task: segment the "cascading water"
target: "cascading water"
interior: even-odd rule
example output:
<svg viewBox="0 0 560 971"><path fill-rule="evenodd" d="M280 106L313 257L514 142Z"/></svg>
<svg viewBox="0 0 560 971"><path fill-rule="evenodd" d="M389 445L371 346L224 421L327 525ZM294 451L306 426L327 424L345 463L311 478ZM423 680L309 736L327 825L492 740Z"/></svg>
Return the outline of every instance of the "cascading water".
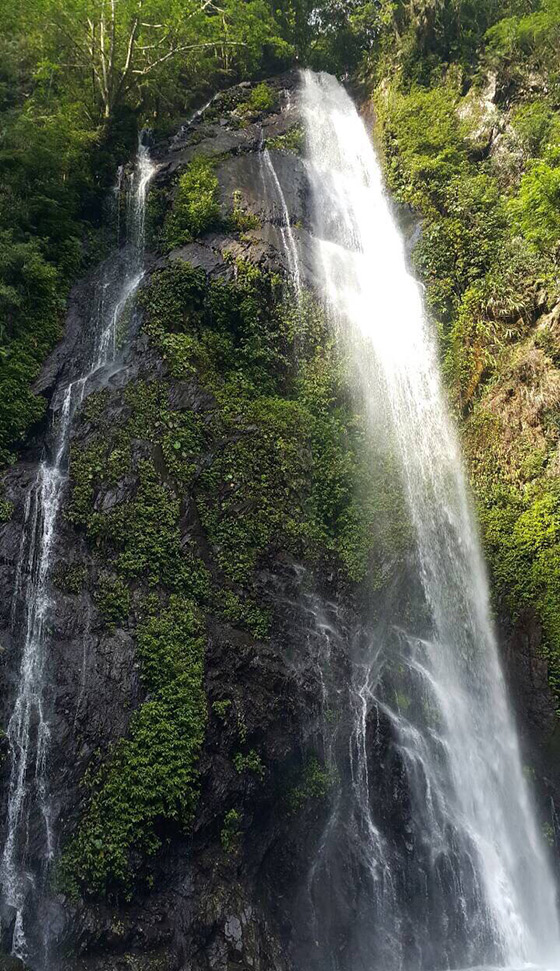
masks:
<svg viewBox="0 0 560 971"><path fill-rule="evenodd" d="M47 760L50 737L46 695L47 652L51 609L50 575L57 530L57 519L67 479L66 469L72 418L84 397L88 380L116 360L119 322L142 278L145 234L145 203L148 184L155 170L150 160L148 148L140 141L135 169L127 181L119 171L119 193L126 192L127 238L115 276L114 259L106 262L92 319L94 332L83 337L91 342L80 373L56 395L53 418L47 436L45 453L26 501L24 529L11 615L15 641L22 644L19 674L13 711L7 729L11 760L6 823L6 833L0 866L0 877L4 909L8 920L13 923L12 953L24 960L39 947L42 953L34 959L47 964L48 932L43 928L41 941L30 944L27 924L45 888L45 880L54 851L53 817L48 779ZM29 846L31 829L41 832L41 863L34 862Z"/></svg>
<svg viewBox="0 0 560 971"><path fill-rule="evenodd" d="M280 232L284 250L286 254L291 281L297 293L301 291L301 276L299 268L298 251L290 221L288 206L268 148L264 147L262 153L265 188L267 183L267 175L272 183L274 193L280 206L281 212Z"/></svg>
<svg viewBox="0 0 560 971"><path fill-rule="evenodd" d="M445 405L434 337L424 314L419 288L407 270L404 246L384 193L380 169L364 126L349 96L333 77L303 73L302 107L307 133L307 163L312 196L317 282L337 333L349 355L371 442L383 443L393 458L402 488L414 546L410 579L372 634L356 638L346 705L346 763L351 755L346 790L333 799L333 809L313 867L308 890L316 911L324 901L326 910L314 924L332 937L313 966L350 969L402 969L458 967L476 964L559 966L560 956L556 893L522 768L517 736L509 708L490 615L486 576L471 511L457 439ZM352 898L345 933L336 925L344 889ZM374 767L383 761L383 774Z"/></svg>

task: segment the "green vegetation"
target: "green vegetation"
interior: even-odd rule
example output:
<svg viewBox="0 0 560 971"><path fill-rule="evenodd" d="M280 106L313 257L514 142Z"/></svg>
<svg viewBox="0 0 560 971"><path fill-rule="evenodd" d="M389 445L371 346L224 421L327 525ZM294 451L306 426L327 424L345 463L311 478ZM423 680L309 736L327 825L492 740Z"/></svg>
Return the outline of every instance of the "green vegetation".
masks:
<svg viewBox="0 0 560 971"><path fill-rule="evenodd" d="M225 814L224 822L220 837L222 846L226 853L231 853L236 849L239 843L241 832L242 815L238 810L232 809Z"/></svg>
<svg viewBox="0 0 560 971"><path fill-rule="evenodd" d="M555 0L524 4L501 2L473 3L445 4L445 16L422 22L400 4L394 4L377 53L369 62L369 72L382 81L375 94L379 133L388 181L397 199L418 211L423 216L422 233L413 258L426 287L428 305L440 327L444 369L451 395L463 420L464 436L497 603L515 620L525 611L536 615L542 625L550 682L560 702L560 601L558 597L558 444L559 333L555 315L547 315L560 301L560 122L558 110L560 11Z"/></svg>
<svg viewBox="0 0 560 971"><path fill-rule="evenodd" d="M9 500L5 499L4 497L0 496L0 523L8 522L11 518L13 513L13 503Z"/></svg>
<svg viewBox="0 0 560 971"><path fill-rule="evenodd" d="M310 297L299 307L285 300L280 279L238 262L231 279L208 280L203 272L179 261L154 273L142 294L144 328L165 369L157 380L136 379L119 391L102 391L90 396L84 406L85 441L75 436L70 462L71 492L66 518L84 532L94 559L95 603L107 627L127 626L135 633L146 699L133 715L127 736L96 759L88 775L86 809L62 860L60 885L75 893L131 896L151 875L150 860L173 827L189 828L198 793L197 761L204 734L206 710L202 678L206 621L231 624L261 639L267 639L273 618L258 581L260 567L289 552L311 566L323 562L344 585L371 577L376 584L407 545L390 463L369 456L344 388L344 370L317 304ZM248 747L243 712L234 704L239 749L232 758L236 771L263 780L266 770L256 749ZM215 700L212 712L228 724L231 699ZM362 502L355 492L356 479L366 498ZM372 536L380 536L373 554Z"/></svg>
<svg viewBox="0 0 560 971"><path fill-rule="evenodd" d="M66 299L72 282L107 253L115 234L103 222L104 201L118 164L126 163L134 152L138 129L144 126L165 135L212 92L241 80L255 80L298 63L348 71L371 45L379 24L378 3L365 0L342 6L337 0L290 0L280 5L268 0L223 0L210 4L200 0L139 0L74 0L37 0L25 4L7 0L0 15L0 466L10 462L32 428L45 415L45 400L31 391L44 360L60 337ZM200 159L181 179L174 212L169 215L161 242L168 248L182 244L219 221L211 172ZM255 118L276 106L275 88L261 81L251 88L245 108ZM249 230L248 216L239 211L232 216L238 232Z"/></svg>
<svg viewBox="0 0 560 971"><path fill-rule="evenodd" d="M170 250L190 242L195 238L211 230L219 227L221 219L219 200L219 186L212 163L209 159L197 156L189 165L184 173L180 176L172 208L165 220L162 236L164 248Z"/></svg>
<svg viewBox="0 0 560 971"><path fill-rule="evenodd" d="M116 889L130 899L135 884L142 877L150 883L149 860L162 845L156 824L162 819L184 830L192 821L198 795L197 763L204 736L207 713L203 686L204 630L199 614L192 602L181 596L171 596L165 608L156 600L147 599L143 618L136 631L143 681L150 698L132 715L128 737L118 742L110 751L106 761L85 780L89 793L89 804L76 835L66 850L60 869L58 881L61 888L75 895L83 886L92 894L103 894Z"/></svg>
<svg viewBox="0 0 560 971"><path fill-rule="evenodd" d="M66 298L72 282L106 252L113 235L102 222L104 200L118 164L126 162L134 151L138 128L146 125L165 134L212 91L246 78L255 78L313 58L316 39L325 51L333 45L332 32L322 28L338 5L327 0L312 6L326 14L309 30L310 5L306 0L293 0L280 8L268 0L223 0L209 5L201 0L143 0L141 14L137 1L39 0L28 5L7 0L0 14L0 466L10 462L32 427L45 415L45 399L33 393L32 386L46 357L60 337ZM219 220L211 171L199 159L181 179L174 212L169 216L163 240L168 248L181 244ZM265 83L257 83L249 93L248 110L257 116L275 106L276 92Z"/></svg>
<svg viewBox="0 0 560 971"><path fill-rule="evenodd" d="M68 594L78 595L84 590L88 575L87 567L83 564L77 564L60 567L54 574L53 581L57 588Z"/></svg>
<svg viewBox="0 0 560 971"><path fill-rule="evenodd" d="M212 710L221 720L225 720L232 703L230 699L222 699L224 700L215 701L212 705Z"/></svg>
<svg viewBox="0 0 560 971"><path fill-rule="evenodd" d="M124 580L117 576L104 572L100 575L95 593L96 605L107 626L112 627L125 624L130 610L130 591Z"/></svg>
<svg viewBox="0 0 560 971"><path fill-rule="evenodd" d="M235 753L233 761L236 771L240 774L248 771L252 773L262 780L265 774L265 768L259 755L255 750L251 750L247 753Z"/></svg>
<svg viewBox="0 0 560 971"><path fill-rule="evenodd" d="M240 190L235 190L233 194L233 207L228 220L228 226L235 231L243 233L253 229L259 228L260 224L258 217L254 214L250 212L244 207L242 194Z"/></svg>
<svg viewBox="0 0 560 971"><path fill-rule="evenodd" d="M73 279L107 249L101 226L101 204L117 163L131 156L139 126L147 121L162 133L215 86L299 63L335 70L355 69L366 89L374 88L378 135L388 182L396 200L422 216L422 232L413 257L439 328L446 380L463 429L497 601L513 619L530 610L542 624L552 687L560 694L560 489L558 482L560 332L557 318L560 239L559 11L557 1L474 0L416 5L400 0L340 4L334 0L184 2L145 0L141 23L134 3L41 0L0 13L0 199L0 462L6 462L44 412L45 402L29 389L59 335L65 298ZM237 260L216 280L180 260L154 271L141 294L144 333L148 339L149 375L89 397L71 449L69 520L89 544L88 564L71 565L53 578L61 589L78 596L91 576L98 616L108 628L126 627L136 639L144 697L123 737L95 755L84 782L84 810L60 862L59 886L72 894L130 898L153 881L154 856L176 832L189 833L200 792L199 763L208 715L203 679L207 632L226 624L243 630L245 640L266 640L275 621L261 579L281 558L294 558L346 589L381 589L406 553L409 535L391 455L371 448L348 392L348 374L317 302L307 293L297 305L279 277ZM222 212L214 162L196 154L174 185L171 209L162 188L149 203L152 238L166 253L218 228L242 235L259 225L236 191L231 212ZM233 763L241 789L268 778L235 694L212 703L213 728L238 731ZM289 814L321 804L334 780L314 756L284 793ZM261 81L236 92L232 109L244 125L277 108L277 89ZM220 838L224 852L233 852L241 839L242 812L225 806ZM300 152L303 132L297 127L268 141L271 150ZM0 522L10 518L10 502L0 500Z"/></svg>
<svg viewBox="0 0 560 971"><path fill-rule="evenodd" d="M195 373L220 405L206 429L219 443L211 463L202 471L195 485L199 512L221 569L230 581L244 586L263 556L281 548L312 561L322 557L334 558L350 580L361 581L370 566L378 576L407 544L401 501L389 457L369 455L362 429L345 394L343 368L319 308L308 298L298 310L284 300L280 281L246 264L237 265L235 283L207 282L202 272L180 262L159 272L143 295L147 330L175 378L186 378ZM252 629L264 636L267 623L265 616L253 615ZM231 619L239 618L240 605L231 599L224 606ZM297 363L292 357L295 334L298 342ZM372 555L372 534L380 541ZM391 549L383 544L391 536Z"/></svg>
<svg viewBox="0 0 560 971"><path fill-rule="evenodd" d="M296 125L288 130L286 133L267 140L267 148L274 150L290 151L297 155L302 154L304 143L304 132L302 126Z"/></svg>
<svg viewBox="0 0 560 971"><path fill-rule="evenodd" d="M267 84L263 82L254 87L251 91L248 100L240 104L237 110L242 114L252 119L256 118L263 113L272 111L277 105L277 96L275 91Z"/></svg>
<svg viewBox="0 0 560 971"><path fill-rule="evenodd" d="M296 814L312 804L318 803L325 799L333 783L332 775L316 757L311 757L305 764L297 783L288 790L286 800L289 814Z"/></svg>

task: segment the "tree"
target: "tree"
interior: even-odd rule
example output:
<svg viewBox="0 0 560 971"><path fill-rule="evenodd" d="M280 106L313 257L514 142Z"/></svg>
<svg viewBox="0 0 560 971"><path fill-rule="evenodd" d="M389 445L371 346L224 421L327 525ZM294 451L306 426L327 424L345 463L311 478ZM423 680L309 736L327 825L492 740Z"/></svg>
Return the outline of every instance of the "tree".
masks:
<svg viewBox="0 0 560 971"><path fill-rule="evenodd" d="M139 93L145 81L156 77L169 60L209 51L215 54L244 43L229 36L227 32L226 8L211 0L167 0L75 0L69 3L65 0L55 0L49 4L47 25L54 31L54 46L68 57L67 66L79 75L87 86L88 78L93 100L99 105L104 118L109 119L117 107Z"/></svg>

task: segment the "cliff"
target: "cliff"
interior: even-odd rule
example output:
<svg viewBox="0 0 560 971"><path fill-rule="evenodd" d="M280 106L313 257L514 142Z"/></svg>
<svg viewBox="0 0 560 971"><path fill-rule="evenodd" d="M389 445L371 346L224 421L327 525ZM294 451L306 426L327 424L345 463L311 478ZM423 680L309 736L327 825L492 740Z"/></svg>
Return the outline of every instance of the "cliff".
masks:
<svg viewBox="0 0 560 971"><path fill-rule="evenodd" d="M287 76L259 86L242 85L216 97L205 112L151 152L157 168L149 196L147 269L134 310L124 315L129 332L117 365L102 368L89 379L72 427L68 477L50 567L52 582L44 703L50 729L47 771L55 839L54 860L44 892L32 894L30 961L39 962L45 927L58 968L167 968L288 968L295 900L323 822L330 779L324 764L320 651L327 637L316 617L352 599L368 562L368 527L383 510L381 498L364 512L354 493L355 477L361 475L353 413L321 313L310 294L297 298L288 286L287 218L304 249L307 205L295 77ZM52 432L41 426L23 459L5 475L6 524L2 527L2 634L3 724L10 718L17 686L24 608L34 564L22 565L28 499L43 446L52 449ZM110 290L127 247L72 290L64 338L43 370L36 390L49 398L53 427L60 421L63 387L79 370L98 316L99 289ZM27 864L38 886L46 864L42 813L29 808Z"/></svg>
<svg viewBox="0 0 560 971"><path fill-rule="evenodd" d="M362 864L339 847L331 864L340 884L309 889L313 863L331 808L352 786L352 766L337 775L352 734L348 697L351 661L372 622L382 631L393 604L403 617L419 597L393 469L367 451L346 368L312 289L308 185L302 158L297 76L289 74L259 85L242 84L216 97L202 114L150 150L157 169L147 198L145 271L134 304L123 312L116 363L90 375L72 425L68 472L53 550L44 703L50 731L47 778L52 808L53 862L47 863L40 807L29 811L26 857L31 885L45 889L30 895L30 967L40 966L46 936L53 965L66 971L283 969L321 966L329 952L338 948L340 966L352 966L355 912L366 913L356 877ZM465 339L459 373L447 371L461 418L495 579L508 675L515 685L545 795L556 795L556 771L549 752L556 728L551 640L541 640L546 619L535 596L516 598L510 573L502 573L503 529L493 558L492 502L484 494L487 478L514 466L512 429L528 428L547 468L558 445L551 420L557 373L544 338L557 326L555 303L534 291L492 374L478 365L478 343ZM49 421L37 426L20 461L5 475L1 562L2 724L8 725L17 689L24 600L34 565L22 559L30 490L44 449L51 453L66 384L78 374L99 321L99 292L110 293L128 252L126 245L72 290L64 338L44 367L35 390L49 402ZM370 782L391 845L411 848L411 794L387 717L369 712L365 726ZM386 84L375 99L390 183L400 201L423 213L423 201L403 189L403 179L414 179L420 147L405 155L398 141L416 108L397 101L398 115ZM415 847L402 897L410 903L431 865L428 848ZM458 97L441 108L451 127L471 103ZM528 511L507 501L511 535ZM552 512L537 487L536 527ZM300 250L300 292L292 283L294 245ZM545 552L555 540L546 521L537 538ZM517 555L538 556L532 539L506 566L515 572ZM486 195L474 209L480 225L487 219ZM328 916L318 943L316 912ZM446 278L439 265L430 270L436 285ZM451 342L458 361L460 339L456 324ZM4 758L3 785L8 786L10 758ZM5 914L5 947L14 928ZM498 153L493 135L483 157Z"/></svg>

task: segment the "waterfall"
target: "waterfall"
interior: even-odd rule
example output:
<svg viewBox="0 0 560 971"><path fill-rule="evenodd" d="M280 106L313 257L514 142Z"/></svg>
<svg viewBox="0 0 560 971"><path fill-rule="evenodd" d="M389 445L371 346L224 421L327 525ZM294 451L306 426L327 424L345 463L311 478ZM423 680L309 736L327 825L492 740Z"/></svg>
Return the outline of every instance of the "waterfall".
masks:
<svg viewBox="0 0 560 971"><path fill-rule="evenodd" d="M268 148L264 147L262 153L264 172L263 179L266 192L267 180L269 176L282 213L279 226L283 247L287 258L290 277L297 294L301 292L301 275L299 267L298 250L290 220L290 215L282 187L272 161Z"/></svg>
<svg viewBox="0 0 560 971"><path fill-rule="evenodd" d="M347 93L333 77L304 72L301 98L307 138L307 162L313 206L316 281L336 333L350 359L357 398L364 410L370 442L383 445L393 458L405 502L412 544L408 579L387 607L382 622L358 639L348 697L347 759L351 755L346 791L337 799L314 863L309 895L329 908L315 924L333 936L318 967L389 970L535 963L558 967L560 938L554 885L524 773L514 722L510 711L491 618L487 582L455 429L448 413L439 373L435 338L424 312L419 287L407 270L404 246L384 192L380 168L364 125ZM352 894L346 950L341 944L341 898Z"/></svg>
<svg viewBox="0 0 560 971"><path fill-rule="evenodd" d="M47 765L50 735L46 697L50 614L54 604L49 583L57 533L57 520L67 480L68 449L73 416L84 398L87 382L101 369L114 363L116 357L118 325L124 310L142 279L145 235L145 204L148 184L155 170L146 147L140 140L135 168L127 181L119 170L118 192L126 191L127 239L115 278L114 258L108 261L101 276L99 300L92 320L93 334L84 336L92 344L81 371L56 396L58 405L47 434L45 451L25 504L23 537L17 570L12 615L14 639L22 644L19 673L13 710L7 729L11 763L6 818L6 835L0 863L0 876L3 904L13 924L12 953L23 960L31 955L27 917L32 917L32 906L45 890L45 882L54 853L53 815ZM41 859L38 867L30 857L29 847L31 826L41 832ZM46 964L47 933L43 927L40 960Z"/></svg>

